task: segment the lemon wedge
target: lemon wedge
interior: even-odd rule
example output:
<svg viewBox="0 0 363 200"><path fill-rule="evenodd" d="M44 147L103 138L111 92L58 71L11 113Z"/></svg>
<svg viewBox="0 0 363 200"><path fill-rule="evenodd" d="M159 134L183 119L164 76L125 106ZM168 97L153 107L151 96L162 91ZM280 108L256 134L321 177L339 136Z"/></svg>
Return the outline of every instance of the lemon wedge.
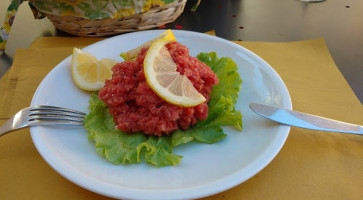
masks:
<svg viewBox="0 0 363 200"><path fill-rule="evenodd" d="M111 68L118 62L114 60L106 58L99 60L92 55L79 49L75 48L74 47L72 56L71 65L72 77L76 85L80 88L87 91L97 91L103 87L105 80L111 78L112 74Z"/></svg>
<svg viewBox="0 0 363 200"><path fill-rule="evenodd" d="M172 58L165 45L171 42L175 41L175 37L165 36L153 42L148 50L143 63L144 71L146 80L148 84L157 95L167 102L176 105L183 107L190 107L198 105L206 101L205 97L196 90L193 85L191 81L185 76L180 74L177 70L177 66L174 62Z"/></svg>
<svg viewBox="0 0 363 200"><path fill-rule="evenodd" d="M168 29L162 33L157 37L153 39L142 44L142 45L123 53L121 53L121 57L125 59L123 60L130 60L136 57L142 48L146 48L150 47L153 42L160 39L164 38L168 38L174 41L176 41L176 39L173 33L170 29Z"/></svg>

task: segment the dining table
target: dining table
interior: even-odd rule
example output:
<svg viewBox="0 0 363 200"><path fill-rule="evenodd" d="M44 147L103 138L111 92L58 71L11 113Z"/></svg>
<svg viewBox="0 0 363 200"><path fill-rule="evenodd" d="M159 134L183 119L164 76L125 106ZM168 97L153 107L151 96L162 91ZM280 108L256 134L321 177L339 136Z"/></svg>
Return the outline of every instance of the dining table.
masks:
<svg viewBox="0 0 363 200"><path fill-rule="evenodd" d="M300 0L202 0L196 10L191 9L198 0L188 0L182 13L175 21L152 29L157 30L167 29L192 31L227 40L254 53L268 63L277 73L286 86L291 97L292 109L354 124L363 124L363 13L363 2L358 0L327 0L319 2L311 2ZM198 197L205 200L274 199L347 199L354 200L363 199L363 136L357 135L318 131L292 127L282 148L270 163L255 175L227 189ZM0 126L21 109L29 106L39 85L49 72L72 53L73 47L82 48L114 36L94 37L79 37L56 28L48 18L35 19L29 6L25 1L18 9L7 41L5 50L0 56ZM33 142L29 128L23 128L0 137L0 199L112 199L112 197L88 190L63 177L47 163L39 153ZM0 1L0 22L3 22L10 1Z"/></svg>

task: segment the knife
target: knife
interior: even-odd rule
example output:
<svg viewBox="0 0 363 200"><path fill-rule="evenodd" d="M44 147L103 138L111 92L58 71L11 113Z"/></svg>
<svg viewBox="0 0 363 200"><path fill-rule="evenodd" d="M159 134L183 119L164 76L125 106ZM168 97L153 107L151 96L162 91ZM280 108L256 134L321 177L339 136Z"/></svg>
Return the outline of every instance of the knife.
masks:
<svg viewBox="0 0 363 200"><path fill-rule="evenodd" d="M347 123L335 120L313 115L309 114L281 108L257 103L250 103L249 105L252 110L256 113L264 117L282 124L303 128L314 130L336 132L363 135L363 126Z"/></svg>

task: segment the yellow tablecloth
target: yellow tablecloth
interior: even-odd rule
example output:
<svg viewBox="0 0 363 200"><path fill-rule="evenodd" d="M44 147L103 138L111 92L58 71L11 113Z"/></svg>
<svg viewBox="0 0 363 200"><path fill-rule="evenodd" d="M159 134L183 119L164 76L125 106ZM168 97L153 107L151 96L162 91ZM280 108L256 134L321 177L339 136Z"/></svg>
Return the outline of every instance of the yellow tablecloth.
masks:
<svg viewBox="0 0 363 200"><path fill-rule="evenodd" d="M296 128L292 128L286 143L282 150L272 162L257 175L245 182L225 192L206 198L215 200L226 199L355 199L363 199L363 136L333 133L327 133ZM291 94L294 109L358 124L363 124L363 108L332 59L323 39L283 43L251 42L238 41L236 43L250 49L268 62L280 75L285 82ZM6 135L0 138L0 199L47 199L88 199L109 199L83 189L67 180L54 171L41 157L36 150L30 138L29 129L23 129ZM12 67L0 81L0 124L2 124L18 110L29 105L33 94L43 77L58 63L66 57L70 55L74 46L84 46L101 39L79 38L39 38L27 49L17 49Z"/></svg>

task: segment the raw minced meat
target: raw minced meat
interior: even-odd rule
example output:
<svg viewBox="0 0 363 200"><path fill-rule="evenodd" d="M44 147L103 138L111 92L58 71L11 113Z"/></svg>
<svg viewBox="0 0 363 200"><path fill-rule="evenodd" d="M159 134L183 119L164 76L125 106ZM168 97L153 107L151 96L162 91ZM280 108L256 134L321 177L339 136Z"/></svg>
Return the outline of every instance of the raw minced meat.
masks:
<svg viewBox="0 0 363 200"><path fill-rule="evenodd" d="M113 73L111 80L106 80L105 85L99 92L99 98L108 105L110 113L114 118L117 128L125 132L141 132L158 136L170 133L178 129L184 130L195 124L197 121L206 119L208 115L208 106L207 104L213 85L218 83L217 77L210 67L201 62L196 58L189 55L189 50L184 46L177 42L166 44L167 48L177 66L177 71L183 75L187 76L194 86L207 100L207 101L194 107L180 107L166 102L157 95L148 85L145 79L143 68L143 63L147 50L146 48L142 49L136 59L119 63L112 68Z"/></svg>

